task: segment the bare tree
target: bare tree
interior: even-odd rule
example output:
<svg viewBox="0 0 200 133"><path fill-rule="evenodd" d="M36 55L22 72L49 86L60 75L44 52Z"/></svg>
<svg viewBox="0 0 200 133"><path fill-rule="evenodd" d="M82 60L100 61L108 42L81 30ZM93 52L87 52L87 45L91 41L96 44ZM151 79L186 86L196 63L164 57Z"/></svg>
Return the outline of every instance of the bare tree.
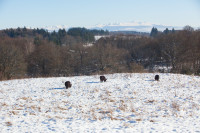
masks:
<svg viewBox="0 0 200 133"><path fill-rule="evenodd" d="M26 72L26 64L24 59L23 54L20 50L20 49L15 46L16 45L6 44L0 44L0 79L9 79L17 77L24 77L24 75Z"/></svg>
<svg viewBox="0 0 200 133"><path fill-rule="evenodd" d="M73 53L68 46L63 46L59 49L60 57L60 62L61 60L59 68L59 74L63 76L65 76L72 75L74 71L74 69L73 65L74 61L72 59Z"/></svg>
<svg viewBox="0 0 200 133"><path fill-rule="evenodd" d="M194 28L188 25L184 26L183 30L189 31L192 32L194 31Z"/></svg>
<svg viewBox="0 0 200 133"><path fill-rule="evenodd" d="M36 76L57 76L59 69L60 61L58 49L56 45L48 43L49 42L42 42L44 43L36 47L35 51L29 56L28 61L28 71L29 75Z"/></svg>
<svg viewBox="0 0 200 133"><path fill-rule="evenodd" d="M128 66L127 65L126 59L128 55L128 51L124 50L125 49L120 49L116 47L111 45L112 44L96 44L94 47L93 51L96 51L92 53L94 58L97 71L101 71L107 73L107 72L111 73L116 72L121 72L126 70Z"/></svg>
<svg viewBox="0 0 200 133"><path fill-rule="evenodd" d="M173 34L169 34L164 36L160 39L160 45L161 49L162 57L166 62L167 64L169 61L170 66L172 66L172 70L175 70L177 66L178 60L178 51L179 45L180 43L176 40L176 36Z"/></svg>

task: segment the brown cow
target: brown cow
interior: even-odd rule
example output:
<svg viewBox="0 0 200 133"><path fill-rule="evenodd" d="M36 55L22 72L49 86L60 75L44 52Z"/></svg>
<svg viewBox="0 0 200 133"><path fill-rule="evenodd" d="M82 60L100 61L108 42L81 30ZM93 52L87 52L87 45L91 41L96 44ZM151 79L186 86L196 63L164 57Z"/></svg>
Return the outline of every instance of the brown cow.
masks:
<svg viewBox="0 0 200 133"><path fill-rule="evenodd" d="M155 80L158 81L159 81L159 75L155 75Z"/></svg>
<svg viewBox="0 0 200 133"><path fill-rule="evenodd" d="M72 85L70 81L66 81L65 83L66 89L70 88Z"/></svg>
<svg viewBox="0 0 200 133"><path fill-rule="evenodd" d="M102 81L106 82L107 78L106 80L105 76L100 76L100 82L104 82Z"/></svg>

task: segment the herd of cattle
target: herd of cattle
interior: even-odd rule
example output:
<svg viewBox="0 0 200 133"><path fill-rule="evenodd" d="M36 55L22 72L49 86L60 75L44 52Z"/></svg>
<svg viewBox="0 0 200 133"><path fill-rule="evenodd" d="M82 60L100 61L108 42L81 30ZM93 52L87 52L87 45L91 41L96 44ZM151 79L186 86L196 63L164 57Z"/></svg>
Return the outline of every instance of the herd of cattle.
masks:
<svg viewBox="0 0 200 133"><path fill-rule="evenodd" d="M72 85L70 81L66 81L65 84L66 89L70 88ZM107 78L106 80L105 76L100 76L100 82L106 82ZM159 75L155 75L155 80L158 81L159 81Z"/></svg>

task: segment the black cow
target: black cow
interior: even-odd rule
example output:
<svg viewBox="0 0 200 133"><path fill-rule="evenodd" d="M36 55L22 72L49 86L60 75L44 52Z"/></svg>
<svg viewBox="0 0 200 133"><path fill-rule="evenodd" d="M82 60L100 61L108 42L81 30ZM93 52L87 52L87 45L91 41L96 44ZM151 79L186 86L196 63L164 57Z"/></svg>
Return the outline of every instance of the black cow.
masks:
<svg viewBox="0 0 200 133"><path fill-rule="evenodd" d="M158 81L159 81L159 75L155 75L155 80Z"/></svg>
<svg viewBox="0 0 200 133"><path fill-rule="evenodd" d="M103 82L103 81L106 82L107 78L106 80L105 76L100 76L100 81Z"/></svg>
<svg viewBox="0 0 200 133"><path fill-rule="evenodd" d="M70 81L66 81L65 83L66 89L70 88L72 85Z"/></svg>

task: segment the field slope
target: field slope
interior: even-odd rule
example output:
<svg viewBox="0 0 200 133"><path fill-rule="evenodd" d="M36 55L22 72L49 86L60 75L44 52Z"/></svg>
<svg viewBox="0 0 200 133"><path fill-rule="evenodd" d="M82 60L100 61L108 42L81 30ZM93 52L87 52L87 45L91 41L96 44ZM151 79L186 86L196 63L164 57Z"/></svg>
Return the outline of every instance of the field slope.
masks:
<svg viewBox="0 0 200 133"><path fill-rule="evenodd" d="M190 76L175 74L160 74L160 81L154 81L154 74L150 73L146 73L140 74L136 73L134 74L120 74L104 75L108 78L107 82L101 83L99 81L99 75L91 76L66 77L52 78L39 78L4 81L0 81L0 132L83 132L158 132L200 132L200 77L196 76ZM64 82L68 80L72 82L72 87L68 89L65 89Z"/></svg>

